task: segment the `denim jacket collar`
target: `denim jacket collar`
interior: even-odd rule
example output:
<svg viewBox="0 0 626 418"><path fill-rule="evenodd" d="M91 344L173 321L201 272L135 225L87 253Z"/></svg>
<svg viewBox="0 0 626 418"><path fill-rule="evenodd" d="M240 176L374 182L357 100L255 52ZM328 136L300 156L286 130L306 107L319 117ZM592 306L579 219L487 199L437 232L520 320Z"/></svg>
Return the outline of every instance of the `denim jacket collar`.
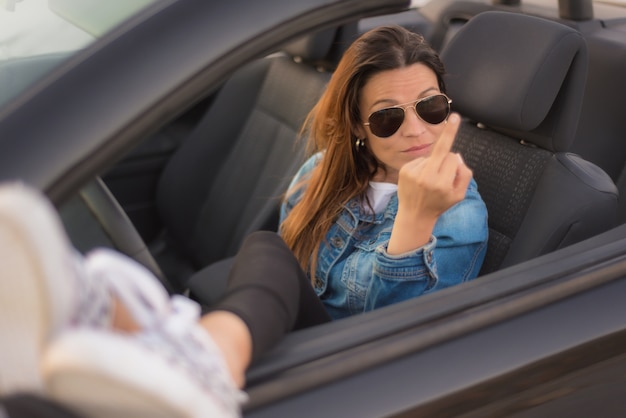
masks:
<svg viewBox="0 0 626 418"><path fill-rule="evenodd" d="M344 207L344 209L351 213L352 217L359 222L378 224L382 223L387 219L394 220L398 210L398 201L397 192L392 195L386 207L385 211L377 214L373 217L371 213L366 213L363 206L361 197L358 196L351 199Z"/></svg>

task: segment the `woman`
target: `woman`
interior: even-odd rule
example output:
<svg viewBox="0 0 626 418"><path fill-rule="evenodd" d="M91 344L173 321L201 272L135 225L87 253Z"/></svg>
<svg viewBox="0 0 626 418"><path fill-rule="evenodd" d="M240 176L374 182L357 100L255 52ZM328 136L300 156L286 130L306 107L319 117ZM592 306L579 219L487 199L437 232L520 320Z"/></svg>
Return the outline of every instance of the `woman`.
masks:
<svg viewBox="0 0 626 418"><path fill-rule="evenodd" d="M487 239L487 212L471 172L458 154L451 153L450 149L458 126L458 115L450 115L450 100L445 96L444 67L436 52L429 47L421 36L399 27L379 27L361 36L346 51L320 100L308 116L304 130L308 130L310 149L315 153L301 168L291 183L281 210L280 233L310 278L314 288L330 315L335 319L370 310L476 278L485 255Z"/></svg>

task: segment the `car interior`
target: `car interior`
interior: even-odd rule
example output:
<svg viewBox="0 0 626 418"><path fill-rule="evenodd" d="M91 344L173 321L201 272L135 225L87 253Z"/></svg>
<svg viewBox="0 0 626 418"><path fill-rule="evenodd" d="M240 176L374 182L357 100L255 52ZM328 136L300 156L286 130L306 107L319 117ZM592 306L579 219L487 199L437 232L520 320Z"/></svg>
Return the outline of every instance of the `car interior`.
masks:
<svg viewBox="0 0 626 418"><path fill-rule="evenodd" d="M621 18L604 19L603 6L595 3L593 10L572 6L577 2L463 1L441 0L398 14L367 18L318 32L284 46L280 51L248 64L232 75L217 91L189 108L60 208L73 243L82 251L101 245L111 246L133 257L157 274L171 292L184 293L210 306L224 291L230 260L247 234L258 229L276 230L281 196L305 155L304 142L298 130L328 80L344 49L360 34L379 24L398 24L420 33L440 52L448 73L446 84L453 108L465 118L455 146L472 170L488 208L490 236L488 252L481 276L584 240L626 221L626 205L618 200L618 192L626 192L626 150L621 143L626 124L618 101L625 95L626 7ZM262 363L250 372L252 382L267 372Z"/></svg>
<svg viewBox="0 0 626 418"><path fill-rule="evenodd" d="M542 19L509 13L485 12L476 17L476 24L465 26L441 53L448 72L447 85L449 96L454 97L453 108L467 118L454 144L473 171L489 211L490 236L488 253L481 272L483 274L536 257L607 230L613 226L617 207L617 190L609 176L596 166L569 151L580 112L587 70L586 44L578 32L566 26L548 24ZM212 303L224 289L229 264L227 258L191 275L186 285L194 296L205 303ZM501 42L494 43L488 54L482 54L485 42L494 33L502 33ZM501 93L501 86L506 86L515 79L504 98ZM318 36L309 38L310 43L327 42ZM482 57L475 60L466 60L467 55ZM535 35L534 40L528 37L529 30ZM496 75L490 68L502 69Z"/></svg>
<svg viewBox="0 0 626 418"><path fill-rule="evenodd" d="M182 292L189 288L200 300L213 301L223 288L229 260L247 234L258 229L276 230L281 195L304 155L304 141L299 136L299 128L345 48L359 34L378 24L395 23L420 32L434 45L438 45L449 74L447 82L454 109L466 119L455 145L473 170L489 211L490 243L483 274L544 254L611 228L617 221L617 190L622 170L614 168L616 158L626 159L625 152L608 152L601 144L618 139L590 133L589 123L602 132L606 94L590 105L589 98L599 97L596 84L606 78L594 76L599 60L605 67L603 49L609 49L605 56L614 57L618 45L605 34L611 27L584 32L591 22L571 19L528 19L521 6L474 2L436 2L437 11L431 3L416 11L371 18L328 29L289 44L279 52L249 64L231 77L222 88L171 123L81 193L81 198L104 224L110 224L94 189L112 193L136 229L136 239L118 239L118 234L106 233L114 246L133 244L123 252L132 254L166 280L171 291ZM504 10L516 16L501 15L474 31L464 25L471 17ZM75 224L69 226L82 249L92 246L94 234ZM501 50L485 49L483 37L489 37L490 30L502 37ZM560 45L561 55L550 53L563 37L567 39L567 47ZM545 25L545 20L556 20L569 26ZM612 126L621 122L613 110ZM587 108L602 116L589 118ZM528 25L534 25L533 38L528 36ZM500 94L502 82L507 86L507 95ZM508 18L523 18L518 24ZM484 69L499 68L498 74Z"/></svg>

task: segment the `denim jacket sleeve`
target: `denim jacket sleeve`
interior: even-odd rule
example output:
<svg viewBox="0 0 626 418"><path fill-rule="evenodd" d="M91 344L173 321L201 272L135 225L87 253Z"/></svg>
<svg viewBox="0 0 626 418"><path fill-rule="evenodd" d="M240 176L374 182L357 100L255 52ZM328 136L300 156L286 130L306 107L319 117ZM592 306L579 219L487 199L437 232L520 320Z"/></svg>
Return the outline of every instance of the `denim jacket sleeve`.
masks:
<svg viewBox="0 0 626 418"><path fill-rule="evenodd" d="M470 280L477 276L483 261L487 247L488 232L486 207L478 192L476 184L472 179L464 200L452 207L441 216L435 226L430 242L418 249L399 255L391 255L387 253L387 242L381 245L373 252L372 275L366 294L364 311L371 310L415 297Z"/></svg>

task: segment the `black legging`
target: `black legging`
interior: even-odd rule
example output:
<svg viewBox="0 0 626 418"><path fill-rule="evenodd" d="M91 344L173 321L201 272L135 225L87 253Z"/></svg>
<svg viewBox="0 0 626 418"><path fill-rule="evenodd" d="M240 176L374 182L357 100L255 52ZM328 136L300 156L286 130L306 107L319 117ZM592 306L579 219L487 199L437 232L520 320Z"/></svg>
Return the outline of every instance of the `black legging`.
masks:
<svg viewBox="0 0 626 418"><path fill-rule="evenodd" d="M253 359L257 357L275 344L289 331L329 322L331 318L315 293L308 279L293 254L279 235L268 231L260 231L251 234L245 240L236 256L229 276L228 287L224 297L211 309L231 311L240 317L247 325L251 333L253 345Z"/></svg>

